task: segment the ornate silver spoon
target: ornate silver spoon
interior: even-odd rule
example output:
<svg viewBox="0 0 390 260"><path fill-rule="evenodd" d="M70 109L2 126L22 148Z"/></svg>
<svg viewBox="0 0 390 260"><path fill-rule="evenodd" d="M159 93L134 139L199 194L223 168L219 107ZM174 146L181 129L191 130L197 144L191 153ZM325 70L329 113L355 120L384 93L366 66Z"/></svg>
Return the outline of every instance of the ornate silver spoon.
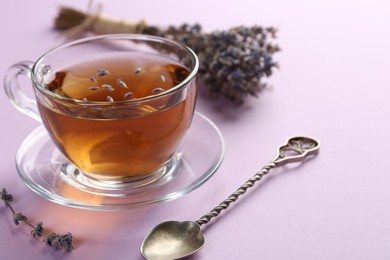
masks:
<svg viewBox="0 0 390 260"><path fill-rule="evenodd" d="M208 213L195 221L186 221L182 222L176 221L170 221L164 222L158 225L147 235L142 244L140 249L142 254L146 259L153 260L158 260L177 259L188 256L196 252L202 248L205 242L205 238L200 229L200 225L207 224L213 218L218 216L222 211L228 208L231 203L237 200L239 196L243 194L272 169L290 163L297 162L301 162L310 156L318 154L319 148L319 142L312 138L299 136L290 138L285 145L280 146L276 158L264 167L226 199Z"/></svg>

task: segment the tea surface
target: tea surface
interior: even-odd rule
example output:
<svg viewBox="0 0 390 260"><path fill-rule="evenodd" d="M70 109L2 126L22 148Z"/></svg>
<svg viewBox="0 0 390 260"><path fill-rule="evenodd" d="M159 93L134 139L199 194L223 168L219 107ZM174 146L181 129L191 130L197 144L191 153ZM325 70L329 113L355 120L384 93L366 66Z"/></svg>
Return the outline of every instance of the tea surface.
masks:
<svg viewBox="0 0 390 260"><path fill-rule="evenodd" d="M81 63L68 67L56 72L56 77L48 84L48 88L53 92L59 95L73 99L89 101L120 101L151 96L169 89L181 82L189 75L189 71L181 65L159 55L133 53L129 54L116 55L107 57L95 59Z"/></svg>

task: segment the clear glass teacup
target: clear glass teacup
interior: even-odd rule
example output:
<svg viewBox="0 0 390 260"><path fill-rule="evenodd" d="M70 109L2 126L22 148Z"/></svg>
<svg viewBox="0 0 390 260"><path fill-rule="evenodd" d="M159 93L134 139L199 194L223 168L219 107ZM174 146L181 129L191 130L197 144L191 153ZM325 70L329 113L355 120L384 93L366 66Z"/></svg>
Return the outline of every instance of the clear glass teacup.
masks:
<svg viewBox="0 0 390 260"><path fill-rule="evenodd" d="M86 38L64 44L47 52L35 62L26 61L15 64L7 71L4 82L7 95L18 110L43 123L52 141L69 161L69 165L64 166L65 171L70 171L91 183L107 189L119 189L135 182L145 184L151 183L154 179L175 167L174 152L190 127L194 113L197 94L197 83L196 76L199 65L198 59L192 50L168 39L150 36L126 34L128 35L109 35ZM17 80L20 75L30 76L36 99L29 98Z"/></svg>

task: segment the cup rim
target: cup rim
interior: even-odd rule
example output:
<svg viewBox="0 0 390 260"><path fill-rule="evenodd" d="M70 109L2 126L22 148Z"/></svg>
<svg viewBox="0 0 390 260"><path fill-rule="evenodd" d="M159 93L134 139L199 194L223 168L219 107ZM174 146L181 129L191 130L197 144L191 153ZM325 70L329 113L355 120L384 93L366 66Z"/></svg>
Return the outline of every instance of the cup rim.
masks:
<svg viewBox="0 0 390 260"><path fill-rule="evenodd" d="M187 46L184 45L170 39L156 36L141 34L106 34L104 35L87 37L65 43L53 48L43 54L33 65L31 71L31 79L35 88L37 89L46 96L59 100L76 104L111 106L114 104L128 104L142 102L155 99L166 96L180 89L189 83L196 75L199 69L199 59L193 50ZM134 98L127 100L114 101L110 102L106 101L89 101L74 99L58 95L41 85L36 76L36 72L39 64L43 63L44 59L50 54L72 46L84 43L91 42L104 39L120 39L139 40L166 43L179 47L185 50L194 61L194 65L189 74L185 79L168 90L141 98Z"/></svg>

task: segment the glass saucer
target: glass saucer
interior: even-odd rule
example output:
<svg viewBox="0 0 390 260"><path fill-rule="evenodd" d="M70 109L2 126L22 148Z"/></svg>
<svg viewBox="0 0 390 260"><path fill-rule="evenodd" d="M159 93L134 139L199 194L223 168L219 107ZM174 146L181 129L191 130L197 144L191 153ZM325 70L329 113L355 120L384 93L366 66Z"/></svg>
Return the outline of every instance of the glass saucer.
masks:
<svg viewBox="0 0 390 260"><path fill-rule="evenodd" d="M75 168L56 148L50 139L45 129L42 125L33 130L23 141L16 154L16 165L20 176L27 186L40 195L49 200L64 205L79 208L94 210L113 210L128 209L149 206L156 203L172 201L185 195L204 184L216 171L222 162L224 154L224 141L220 131L214 123L202 114L196 112L191 127L174 156L177 166L177 171L169 171L160 178L154 181L152 186L147 185L134 187L134 190L118 196L109 196L94 190L90 190L68 176L64 172L64 168Z"/></svg>

